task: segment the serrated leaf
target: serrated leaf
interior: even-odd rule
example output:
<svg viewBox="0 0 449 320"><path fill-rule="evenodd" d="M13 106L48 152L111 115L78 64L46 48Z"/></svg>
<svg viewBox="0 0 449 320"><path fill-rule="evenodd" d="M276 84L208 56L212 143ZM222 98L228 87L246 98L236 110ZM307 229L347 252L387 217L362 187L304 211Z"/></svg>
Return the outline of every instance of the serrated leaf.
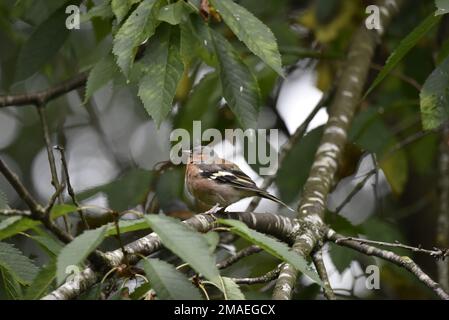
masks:
<svg viewBox="0 0 449 320"><path fill-rule="evenodd" d="M140 97L146 110L156 123L158 127L170 112L178 84L181 79L183 73L184 67L179 50L179 34L176 29L169 28L158 29L158 33L152 38L144 56L142 60L143 76L139 84L138 96Z"/></svg>
<svg viewBox="0 0 449 320"><path fill-rule="evenodd" d="M43 22L37 27L21 48L17 61L15 81L24 80L39 70L55 56L66 40L69 34L69 29L66 28L66 21L67 15L65 12L66 6L64 5L52 14ZM74 2L75 1L68 1L67 4Z"/></svg>
<svg viewBox="0 0 449 320"><path fill-rule="evenodd" d="M245 300L245 296L244 295L240 289L239 285L237 284L231 279L227 277L222 277L222 278L224 285L227 299L230 300Z"/></svg>
<svg viewBox="0 0 449 320"><path fill-rule="evenodd" d="M139 2L139 0L112 0L111 3L111 8L113 12L117 19L117 22L120 23L127 14L133 4Z"/></svg>
<svg viewBox="0 0 449 320"><path fill-rule="evenodd" d="M0 264L0 297L3 301L3 299L13 300L17 300L21 299L23 294L22 292L22 288L19 282L8 272L3 268L2 268Z"/></svg>
<svg viewBox="0 0 449 320"><path fill-rule="evenodd" d="M190 265L192 268L219 287L221 287L220 276L219 272L216 266L215 259L210 252L208 244L204 237L199 233L193 230L180 221L173 218L161 215L149 215L145 217L151 227L160 237L163 245Z"/></svg>
<svg viewBox="0 0 449 320"><path fill-rule="evenodd" d="M181 35L180 46L180 50L183 61L187 66L195 57L200 57L204 62L210 66L216 67L217 61L209 27L204 23L200 17L196 15L192 15L188 20L180 24Z"/></svg>
<svg viewBox="0 0 449 320"><path fill-rule="evenodd" d="M239 5L231 0L211 0L211 4L216 8L227 25L234 33L254 54L258 56L268 65L276 71L279 75L283 76L282 64L280 55L275 37L269 28L251 13L243 7Z"/></svg>
<svg viewBox="0 0 449 320"><path fill-rule="evenodd" d="M158 298L162 300L202 300L201 296L197 288L185 276L169 263L158 259L145 259L143 262L143 267L147 277Z"/></svg>
<svg viewBox="0 0 449 320"><path fill-rule="evenodd" d="M129 72L133 64L134 59L137 52L137 47L145 40L153 35L158 24L157 15L160 7L161 1L157 0L144 0L138 6L130 15L125 22L120 28L114 38L113 43L113 52L117 59L117 64L125 75L127 77L129 76Z"/></svg>
<svg viewBox="0 0 449 320"><path fill-rule="evenodd" d="M30 286L25 293L24 299L29 300L35 300L40 298L46 294L49 290L49 289L56 277L56 265L55 261L51 261L49 264L40 269L39 273L36 276Z"/></svg>
<svg viewBox="0 0 449 320"><path fill-rule="evenodd" d="M436 17L433 13L423 21L409 34L401 41L399 45L392 53L387 60L385 65L375 79L365 94L364 98L375 88L381 83L384 79L399 63L406 55L418 42L421 38L425 35L440 21L441 17Z"/></svg>
<svg viewBox="0 0 449 320"><path fill-rule="evenodd" d="M235 220L218 219L219 223L230 226L232 232L244 238L252 243L257 245L270 254L292 265L298 270L315 282L321 285L322 283L317 273L310 267L305 259L294 251L286 244L264 234L249 228L242 222Z"/></svg>
<svg viewBox="0 0 449 320"><path fill-rule="evenodd" d="M83 262L87 258L89 254L93 251L100 245L104 238L107 230L107 226L103 226L97 229L89 230L85 231L71 242L66 245L61 251L57 258L57 282L59 286L64 281L67 276L66 272L66 268L70 266L76 266Z"/></svg>
<svg viewBox="0 0 449 320"><path fill-rule="evenodd" d="M140 230L149 229L150 228L147 222L143 217L142 219L130 220L123 220L119 221L119 225L120 233L123 234L129 232L131 232ZM108 227L107 231L106 236L112 236L117 234L115 225L111 223Z"/></svg>
<svg viewBox="0 0 449 320"><path fill-rule="evenodd" d="M37 274L38 269L29 258L23 255L21 251L16 248L11 244L3 242L0 242L0 266L14 278L18 282L23 285L29 285Z"/></svg>
<svg viewBox="0 0 449 320"><path fill-rule="evenodd" d="M172 4L167 5L161 8L158 15L158 20L166 22L172 25L176 25L179 24L188 17L188 15L192 12L190 7L183 1L179 1Z"/></svg>
<svg viewBox="0 0 449 320"><path fill-rule="evenodd" d="M437 13L436 11L435 15L441 15L445 14L449 12L449 0L435 0L435 3L437 7Z"/></svg>
<svg viewBox="0 0 449 320"><path fill-rule="evenodd" d="M420 93L420 103L422 123L425 130L431 130L437 128L447 121L449 117L449 57L447 57L430 75L425 82Z"/></svg>
<svg viewBox="0 0 449 320"><path fill-rule="evenodd" d="M219 62L219 73L224 97L243 128L257 128L257 117L259 109L259 89L257 80L250 70L240 58L235 50L229 42L224 37L217 33L213 33L213 40Z"/></svg>
<svg viewBox="0 0 449 320"><path fill-rule="evenodd" d="M109 81L113 80L114 77L117 73L119 71L115 62L112 56L108 55L102 59L97 63L95 65L90 72L87 81L86 85L86 89L84 103L99 89L106 85Z"/></svg>

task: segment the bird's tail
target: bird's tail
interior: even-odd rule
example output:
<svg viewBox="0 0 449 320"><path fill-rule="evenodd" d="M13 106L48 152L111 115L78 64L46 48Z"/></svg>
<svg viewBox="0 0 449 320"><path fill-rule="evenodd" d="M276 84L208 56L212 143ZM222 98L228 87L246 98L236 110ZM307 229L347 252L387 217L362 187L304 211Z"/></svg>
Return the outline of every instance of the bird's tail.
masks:
<svg viewBox="0 0 449 320"><path fill-rule="evenodd" d="M295 210L289 206L281 200L275 196L265 191L261 190L258 193L260 197L262 197L273 201L289 209L290 211L295 212L297 211Z"/></svg>

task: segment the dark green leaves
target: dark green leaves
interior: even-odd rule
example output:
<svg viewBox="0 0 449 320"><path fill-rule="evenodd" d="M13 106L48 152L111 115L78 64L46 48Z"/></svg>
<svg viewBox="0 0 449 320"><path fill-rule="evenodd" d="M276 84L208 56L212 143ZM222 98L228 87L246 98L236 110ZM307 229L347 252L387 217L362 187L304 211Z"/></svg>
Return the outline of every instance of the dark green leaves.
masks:
<svg viewBox="0 0 449 320"><path fill-rule="evenodd" d="M204 236L193 230L176 219L160 215L149 215L145 217L153 230L156 232L161 239L164 246L165 246L187 263L195 270L220 288L222 288L219 271L216 267L214 258L209 250L208 243Z"/></svg>
<svg viewBox="0 0 449 320"><path fill-rule="evenodd" d="M238 54L228 41L218 33L213 33L213 39L219 63L219 70L222 88L224 97L240 123L245 128L257 128L257 121L259 97L259 90L256 78L240 58Z"/></svg>
<svg viewBox="0 0 449 320"><path fill-rule="evenodd" d="M365 98L375 87L381 83L384 79L398 64L405 56L418 42L421 38L425 35L440 21L441 17L437 16L436 17L433 13L423 21L409 34L402 40L397 48L393 52L389 57L385 65L381 71L377 76L370 87L365 94Z"/></svg>
<svg viewBox="0 0 449 320"><path fill-rule="evenodd" d="M89 230L86 231L76 238L62 249L57 259L57 283L60 284L64 281L67 275L66 272L66 268L70 266L76 266L83 262L86 257L100 245L106 234L107 226L104 226L97 229Z"/></svg>
<svg viewBox="0 0 449 320"><path fill-rule="evenodd" d="M18 56L16 74L16 80L23 80L32 75L40 69L54 57L66 40L69 34L69 30L67 29L65 24L67 16L65 12L66 6L63 6L49 16L43 23L39 25L22 47Z"/></svg>
<svg viewBox="0 0 449 320"><path fill-rule="evenodd" d="M321 281L317 273L310 267L305 259L295 252L290 249L286 244L259 232L249 228L242 222L234 220L227 220L219 219L219 222L232 227L230 231L261 247L267 252L280 259L293 265L296 269L304 274L317 283L321 285Z"/></svg>
<svg viewBox="0 0 449 320"><path fill-rule="evenodd" d="M36 276L29 288L26 291L24 298L28 300L33 300L41 298L47 292L49 288L52 284L56 277L56 264L53 260L50 263L42 268Z"/></svg>
<svg viewBox="0 0 449 320"><path fill-rule="evenodd" d="M422 122L424 129L429 130L437 128L448 119L449 115L449 56L435 69L427 79L424 84L420 94L420 102Z"/></svg>
<svg viewBox="0 0 449 320"><path fill-rule="evenodd" d="M192 8L183 1L178 1L168 5L161 8L159 12L158 19L173 25L176 25L180 23L185 19L186 19L191 12Z"/></svg>
<svg viewBox="0 0 449 320"><path fill-rule="evenodd" d="M215 7L222 17L225 22L234 33L253 53L261 58L264 62L275 70L278 74L283 75L281 60L275 37L269 28L247 10L231 0L211 0L212 5Z"/></svg>
<svg viewBox="0 0 449 320"><path fill-rule="evenodd" d="M201 300L201 296L197 288L181 273L170 264L164 261L157 259L145 259L143 264L146 275L152 287L155 291L159 299L164 300Z"/></svg>
<svg viewBox="0 0 449 320"><path fill-rule="evenodd" d="M143 75L139 83L139 89L138 94L142 101L146 110L156 123L158 127L168 114L170 112L178 84L181 79L184 69L179 50L179 34L178 30L171 28L163 28L151 39L145 55L142 60L142 71Z"/></svg>
<svg viewBox="0 0 449 320"><path fill-rule="evenodd" d="M0 267L4 269L13 279L23 285L29 285L32 281L36 275L38 271L37 267L33 264L31 260L23 255L22 252L17 249L11 244L3 242L0 242Z"/></svg>
<svg viewBox="0 0 449 320"><path fill-rule="evenodd" d="M154 34L158 22L156 18L160 5L161 1L157 0L144 0L131 14L120 28L115 37L113 43L113 52L117 58L117 63L127 78L132 64L137 51L137 47L147 38Z"/></svg>

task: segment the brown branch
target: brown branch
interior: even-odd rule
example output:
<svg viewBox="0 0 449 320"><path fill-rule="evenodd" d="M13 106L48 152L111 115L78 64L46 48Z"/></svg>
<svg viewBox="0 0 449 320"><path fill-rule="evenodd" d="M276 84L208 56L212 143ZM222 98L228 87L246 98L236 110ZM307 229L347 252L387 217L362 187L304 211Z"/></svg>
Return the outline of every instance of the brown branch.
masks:
<svg viewBox="0 0 449 320"><path fill-rule="evenodd" d="M422 86L414 79L402 73L395 70L390 73L391 75L396 77L401 80L415 88L418 92L421 92ZM374 63L371 64L371 69L375 70L380 71L385 67Z"/></svg>
<svg viewBox="0 0 449 320"><path fill-rule="evenodd" d="M320 248L314 252L312 256L312 259L316 269L323 283L324 295L328 300L336 300L336 297L330 284L329 278L328 275L324 262L322 254L322 248Z"/></svg>
<svg viewBox="0 0 449 320"><path fill-rule="evenodd" d="M332 102L329 108L329 118L326 125L307 180L304 186L298 211L298 217L300 225L305 227L298 232L293 248L297 253L305 257L309 256L314 248L323 238L322 229L324 224L323 219L329 193L335 183L335 178L347 139L348 131L362 98L365 83L369 73L371 62L377 46L380 42L380 38L391 20L403 3L403 0L379 0L375 3L385 9L381 11L382 30L368 30L363 22L356 32L351 42L346 61L342 68L342 73ZM273 299L290 299L296 279L289 268L285 268L285 274L282 270L279 279L282 284L276 285L273 294Z"/></svg>
<svg viewBox="0 0 449 320"><path fill-rule="evenodd" d="M27 210L9 209L0 209L0 215L5 216L18 216L31 217L32 213L31 211Z"/></svg>
<svg viewBox="0 0 449 320"><path fill-rule="evenodd" d="M245 248L238 252L234 255L218 263L217 266L218 269L223 269L228 267L242 259L251 255L259 252L263 250L259 246L255 245L252 245Z"/></svg>
<svg viewBox="0 0 449 320"><path fill-rule="evenodd" d="M443 290L439 284L431 279L412 259L406 256L400 256L390 251L384 250L353 240L348 240L343 236L338 234L333 230L329 229L326 234L327 239L336 243L337 244L350 248L370 256L375 256L390 262L400 267L404 268L413 274L423 283L428 287L439 297L445 300L449 300L449 295Z"/></svg>
<svg viewBox="0 0 449 320"><path fill-rule="evenodd" d="M47 102L60 96L82 86L84 86L87 80L87 73L81 73L70 79L59 84L44 90L35 92L34 93L13 95L8 95L0 96L0 108L11 106L23 106L27 105L44 106Z"/></svg>
<svg viewBox="0 0 449 320"><path fill-rule="evenodd" d="M406 249L414 252L427 254L434 258L444 260L449 254L449 249L441 249L435 248L434 250L430 250L424 249L420 247L415 247L407 245L402 244L398 242L392 243L385 242L365 239L352 237L345 237L340 239L336 240L336 243L343 241L350 240L355 241L359 243L370 244L379 246L399 248Z"/></svg>

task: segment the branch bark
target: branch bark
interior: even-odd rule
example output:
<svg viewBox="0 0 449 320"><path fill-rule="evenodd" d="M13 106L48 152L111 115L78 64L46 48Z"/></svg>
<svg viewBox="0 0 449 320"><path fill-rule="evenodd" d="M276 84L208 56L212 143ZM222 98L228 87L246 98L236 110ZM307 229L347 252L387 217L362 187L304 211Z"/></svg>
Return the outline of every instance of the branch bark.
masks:
<svg viewBox="0 0 449 320"><path fill-rule="evenodd" d="M324 236L321 231L323 224L323 219L328 195L335 182L335 176L347 139L347 133L361 99L364 87L370 68L375 49L381 36L403 1L399 0L379 0L376 4L384 9L381 13L381 30L368 30L363 23L353 37L347 56L347 60L343 67L343 71L332 103L329 109L329 117L308 178L305 184L300 204L298 208L298 215L299 223L302 227L293 246L293 250L306 257L310 255L315 246ZM292 276L291 268L286 267L280 274L279 280L282 284L276 285L273 294L274 299L290 299L297 276Z"/></svg>
<svg viewBox="0 0 449 320"><path fill-rule="evenodd" d="M294 235L300 227L295 220L285 217L273 214L263 213L233 212L229 212L224 214L216 214L215 217L240 220L252 228L264 233L269 234L291 244L294 239ZM95 272L92 268L88 267L84 271L43 298L46 300L59 300L74 299L102 278L104 270ZM152 233L123 247L128 255L127 257L131 263L137 262L142 256L146 256L160 249L162 245L159 237L156 233ZM198 231L203 233L208 231L217 226L216 219L210 215L199 214L183 222ZM104 253L104 258L108 261L108 265L112 268L122 265L124 260L123 252L120 248L116 250Z"/></svg>
<svg viewBox="0 0 449 320"><path fill-rule="evenodd" d="M338 234L333 230L328 230L326 237L337 244L345 246L370 256L375 256L381 258L397 265L398 266L406 269L413 274L423 283L433 291L439 297L445 300L449 300L449 296L439 284L431 279L412 259L406 256L400 256L390 251L384 250L362 243L352 240L346 240L344 236Z"/></svg>

